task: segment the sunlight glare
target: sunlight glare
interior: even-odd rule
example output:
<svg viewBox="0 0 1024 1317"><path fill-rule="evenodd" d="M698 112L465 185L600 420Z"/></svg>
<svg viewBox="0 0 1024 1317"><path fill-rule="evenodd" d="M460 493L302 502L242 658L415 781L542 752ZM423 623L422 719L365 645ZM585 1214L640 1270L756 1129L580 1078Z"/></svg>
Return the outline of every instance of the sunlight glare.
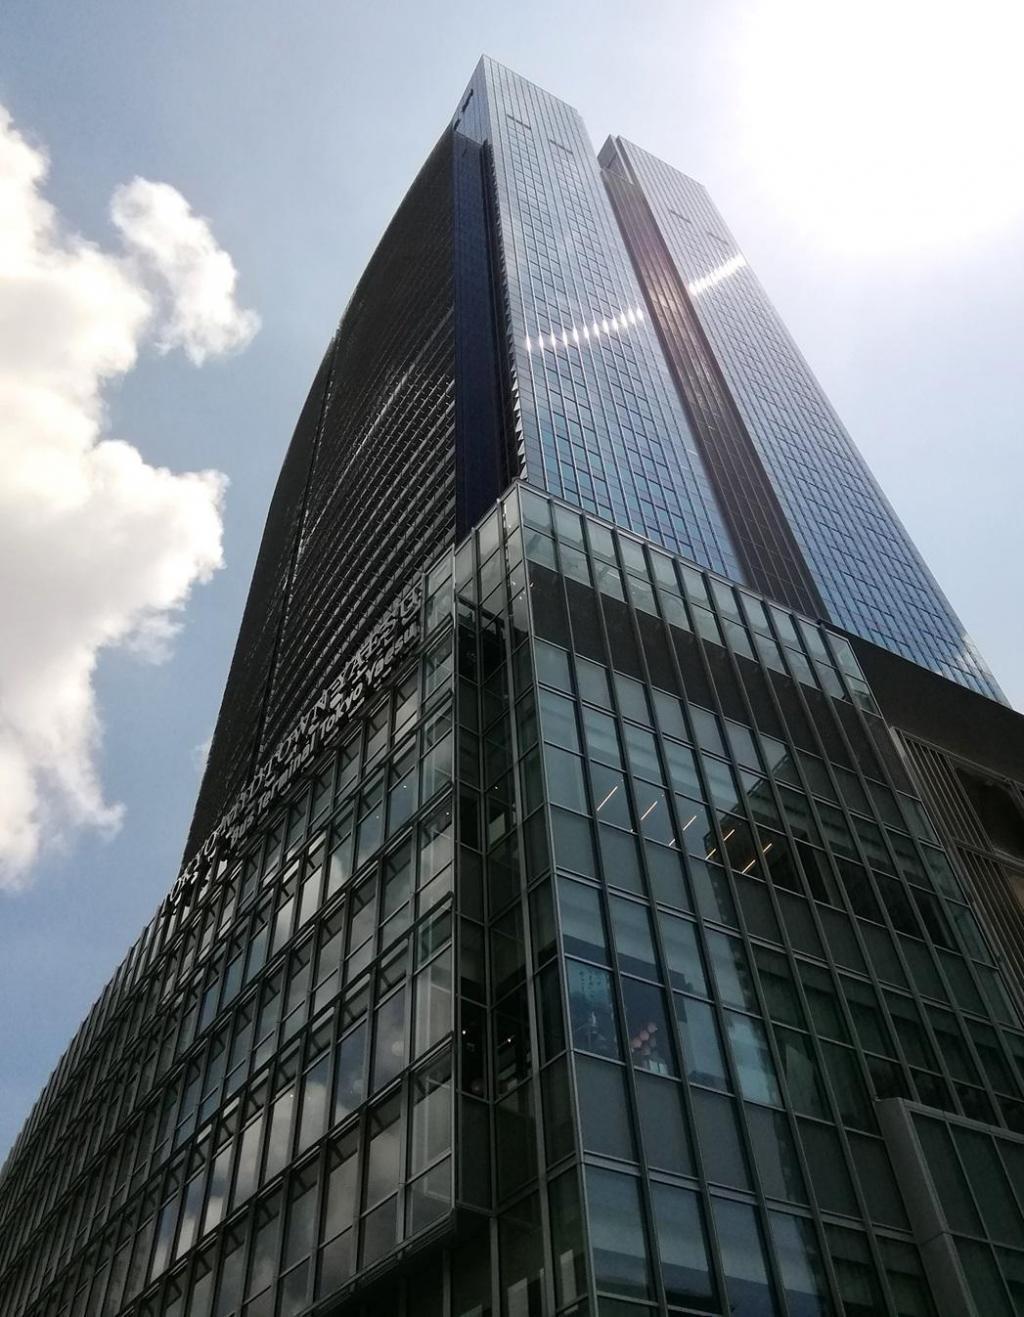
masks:
<svg viewBox="0 0 1024 1317"><path fill-rule="evenodd" d="M745 148L767 194L818 243L853 251L943 246L1006 228L1024 219L1024 77L1019 66L1024 45L1024 6L1017 0L974 0L971 4L928 0L760 0L745 22L740 50L740 116Z"/></svg>

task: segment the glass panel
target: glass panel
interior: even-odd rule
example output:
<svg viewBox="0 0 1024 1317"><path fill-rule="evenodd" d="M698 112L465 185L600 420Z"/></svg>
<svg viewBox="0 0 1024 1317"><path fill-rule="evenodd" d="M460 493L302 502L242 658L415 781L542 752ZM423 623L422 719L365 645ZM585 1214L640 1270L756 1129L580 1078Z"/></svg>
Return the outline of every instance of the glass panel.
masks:
<svg viewBox="0 0 1024 1317"><path fill-rule="evenodd" d="M790 1317L828 1317L832 1310L813 1227L810 1221L776 1212L769 1212L769 1223L771 1236L782 1277L783 1287Z"/></svg>
<svg viewBox="0 0 1024 1317"><path fill-rule="evenodd" d="M885 1310L877 1275L866 1238L862 1233L835 1226L827 1226L828 1246L843 1307L844 1317L872 1317Z"/></svg>
<svg viewBox="0 0 1024 1317"><path fill-rule="evenodd" d="M693 1174L693 1163L682 1103L682 1090L678 1084L649 1074L639 1074L636 1078L640 1125L648 1162L652 1166L682 1174Z"/></svg>
<svg viewBox="0 0 1024 1317"><path fill-rule="evenodd" d="M759 1011L759 1004L744 946L740 940L713 931L707 934L710 956L721 1001L745 1010Z"/></svg>
<svg viewBox="0 0 1024 1317"><path fill-rule="evenodd" d="M409 1172L414 1175L450 1150L452 1133L451 1088L451 1058L445 1057L416 1076L414 1081L411 1113L412 1123L409 1154Z"/></svg>
<svg viewBox="0 0 1024 1317"><path fill-rule="evenodd" d="M583 722L587 749L592 760L617 767L623 766L615 718L585 706L583 710Z"/></svg>
<svg viewBox="0 0 1024 1317"><path fill-rule="evenodd" d="M547 743L544 747L544 755L549 797L552 802L582 813L588 812L583 781L582 762L581 757Z"/></svg>
<svg viewBox="0 0 1024 1317"><path fill-rule="evenodd" d="M686 796L699 797L703 795L703 787L697 771L695 756L689 748L672 741L665 741L665 750L671 784L676 791Z"/></svg>
<svg viewBox="0 0 1024 1317"><path fill-rule="evenodd" d="M548 690L541 690L539 701L542 729L545 740L569 750L580 750L575 713L575 705L573 701Z"/></svg>
<svg viewBox="0 0 1024 1317"><path fill-rule="evenodd" d="M538 639L534 645L534 656L538 681L572 694L572 689L569 668L569 657L567 652Z"/></svg>
<svg viewBox="0 0 1024 1317"><path fill-rule="evenodd" d="M405 1007L406 991L401 988L377 1009L375 1019L372 1090L376 1091L394 1079L407 1063L406 1011Z"/></svg>
<svg viewBox="0 0 1024 1317"><path fill-rule="evenodd" d="M366 1025L362 1024L341 1040L337 1048L334 1124L341 1120L362 1102L364 1095L364 1073L365 1063Z"/></svg>
<svg viewBox="0 0 1024 1317"><path fill-rule="evenodd" d="M562 878L558 883L559 903L564 947L566 952L607 964L609 959L604 931L600 895L597 889Z"/></svg>
<svg viewBox="0 0 1024 1317"><path fill-rule="evenodd" d="M851 1134L850 1139L851 1151L868 1207L868 1215L871 1220L903 1229L909 1228L900 1193L884 1146L881 1141Z"/></svg>
<svg viewBox="0 0 1024 1317"><path fill-rule="evenodd" d="M783 1028L776 1028L775 1035L790 1100L795 1110L801 1114L831 1118L818 1071L818 1064L811 1040L807 1035Z"/></svg>
<svg viewBox="0 0 1024 1317"><path fill-rule="evenodd" d="M870 1099L853 1050L828 1043L822 1045L825 1059L825 1064L841 1119L844 1123L855 1128L872 1130L876 1128Z"/></svg>
<svg viewBox="0 0 1024 1317"><path fill-rule="evenodd" d="M409 1234L415 1234L431 1225L449 1211L451 1204L451 1159L447 1158L409 1185L408 1194L409 1219L407 1229Z"/></svg>
<svg viewBox="0 0 1024 1317"><path fill-rule="evenodd" d="M619 673L614 673L613 678L622 715L637 722L650 726L651 721L645 688L642 684Z"/></svg>
<svg viewBox="0 0 1024 1317"><path fill-rule="evenodd" d="M629 830L632 825L624 778L622 774L599 764L592 764L591 768L595 807L595 814L599 821Z"/></svg>
<svg viewBox="0 0 1024 1317"><path fill-rule="evenodd" d="M316 1169L307 1168L292 1183L290 1190L290 1201L283 1259L283 1265L288 1268L309 1255L313 1245L316 1229L317 1174Z"/></svg>
<svg viewBox="0 0 1024 1317"><path fill-rule="evenodd" d="M595 876L596 868L590 822L581 816L558 808L551 808L550 815L554 839L555 862L559 867L588 876Z"/></svg>
<svg viewBox="0 0 1024 1317"><path fill-rule="evenodd" d="M709 994L698 943L695 924L659 911L658 919L665 951L670 981L673 987L705 996Z"/></svg>
<svg viewBox="0 0 1024 1317"><path fill-rule="evenodd" d="M576 1059L577 1088L580 1107L583 1145L587 1151L634 1161L635 1155L623 1067L580 1055Z"/></svg>
<svg viewBox="0 0 1024 1317"><path fill-rule="evenodd" d="M361 1266L367 1266L393 1249L397 1241L398 1194L396 1194L368 1213L363 1221L361 1260Z"/></svg>
<svg viewBox="0 0 1024 1317"><path fill-rule="evenodd" d="M987 1135L956 1125L953 1129L954 1138L986 1227L988 1236L996 1241L1020 1247L1024 1244L1024 1224L992 1141Z"/></svg>
<svg viewBox="0 0 1024 1317"><path fill-rule="evenodd" d="M765 1196L803 1203L808 1201L794 1139L791 1133L788 1119L785 1113L747 1103L745 1108L754 1161Z"/></svg>
<svg viewBox="0 0 1024 1317"><path fill-rule="evenodd" d="M899 1317L934 1317L935 1310L922 1271L917 1249L912 1245L883 1237L880 1241L883 1259Z"/></svg>
<svg viewBox="0 0 1024 1317"><path fill-rule="evenodd" d="M759 946L754 952L762 988L766 999L768 1015L773 1021L802 1028L806 1028L802 1010L795 986L790 962L787 957Z"/></svg>
<svg viewBox="0 0 1024 1317"><path fill-rule="evenodd" d="M640 1069L666 1075L676 1074L672 1045L665 1012L664 995L662 991L650 984L627 978L622 978L622 989L629 1040L629 1053L634 1065Z"/></svg>
<svg viewBox="0 0 1024 1317"><path fill-rule="evenodd" d="M674 994L674 1005L682 1039L687 1077L691 1082L709 1085L714 1088L728 1090L731 1086L726 1070L717 1024L712 1008L704 1002Z"/></svg>
<svg viewBox="0 0 1024 1317"><path fill-rule="evenodd" d="M736 1188L749 1189L751 1184L733 1102L730 1098L695 1088L692 1092L693 1107L705 1173L710 1181Z"/></svg>
<svg viewBox="0 0 1024 1317"><path fill-rule="evenodd" d="M715 1305L715 1287L708 1261L706 1233L698 1194L663 1184L656 1184L651 1187L662 1274L667 1302L671 1305Z"/></svg>
<svg viewBox="0 0 1024 1317"><path fill-rule="evenodd" d="M713 1198L713 1209L726 1283L728 1310L733 1317L775 1317L778 1311L768 1278L760 1229L754 1209L739 1203Z"/></svg>
<svg viewBox="0 0 1024 1317"><path fill-rule="evenodd" d="M724 1014L726 1031L736 1067L743 1096L754 1101L781 1105L781 1097L775 1075L775 1071L763 1025L759 1021L727 1010Z"/></svg>
<svg viewBox="0 0 1024 1317"><path fill-rule="evenodd" d="M627 754L630 768L634 776L659 783L664 781L653 733L628 723L624 728Z"/></svg>
<svg viewBox="0 0 1024 1317"><path fill-rule="evenodd" d="M636 839L632 833L602 824L598 828L600 851L604 875L609 885L642 895L644 890L642 880Z"/></svg>
<svg viewBox="0 0 1024 1317"><path fill-rule="evenodd" d="M570 1021L573 1046L605 1056L616 1058L620 1055L610 973L569 959L567 967Z"/></svg>
<svg viewBox="0 0 1024 1317"><path fill-rule="evenodd" d="M635 780L635 787L639 817L640 831L648 841L673 847L677 840L668 802L668 796L663 790L640 780Z"/></svg>
<svg viewBox="0 0 1024 1317"><path fill-rule="evenodd" d="M586 1271L584 1258L583 1229L577 1174L574 1169L552 1181L550 1188L550 1214L553 1243L556 1295L559 1306L573 1302L584 1293L586 1286Z"/></svg>
<svg viewBox="0 0 1024 1317"><path fill-rule="evenodd" d="M956 1239L956 1246L972 1297L979 1313L984 1313L986 1317L1014 1317L1014 1310L1008 1301L991 1248L979 1242L963 1239Z"/></svg>
<svg viewBox="0 0 1024 1317"><path fill-rule="evenodd" d="M414 1030L415 1056L422 1056L452 1030L452 956L450 950L436 957L430 964L415 977L415 1011ZM404 1047L401 1053L404 1060Z"/></svg>
<svg viewBox="0 0 1024 1317"><path fill-rule="evenodd" d="M801 1140L818 1204L823 1209L850 1215L859 1215L852 1183L846 1165L846 1160L837 1133L833 1127L801 1119L798 1123Z"/></svg>
<svg viewBox="0 0 1024 1317"><path fill-rule="evenodd" d="M618 966L622 972L657 979L658 975L652 938L649 912L646 906L617 897L611 897L610 902L611 920L617 954Z"/></svg>
<svg viewBox="0 0 1024 1317"><path fill-rule="evenodd" d="M370 1112L368 1124L369 1144L367 1159L364 1203L367 1208L395 1190L401 1177L402 1161L402 1136L401 1125L402 1103L396 1096Z"/></svg>
<svg viewBox="0 0 1024 1317"><path fill-rule="evenodd" d="M589 1222L595 1281L598 1289L638 1298L649 1298L652 1291L649 1263L638 1180L634 1178L595 1168L587 1168L586 1179Z"/></svg>

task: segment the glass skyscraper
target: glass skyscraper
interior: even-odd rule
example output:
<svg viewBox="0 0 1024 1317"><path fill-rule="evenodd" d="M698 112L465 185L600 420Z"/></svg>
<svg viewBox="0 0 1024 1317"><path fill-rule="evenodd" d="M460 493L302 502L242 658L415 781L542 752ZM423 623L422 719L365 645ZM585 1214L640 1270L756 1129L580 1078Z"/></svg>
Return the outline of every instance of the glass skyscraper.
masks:
<svg viewBox="0 0 1024 1317"><path fill-rule="evenodd" d="M618 138L595 157L575 110L485 59L357 285L302 411L275 491L180 875L55 1068L0 1175L1 1317L540 1317L726 1317L981 1317L1024 1313L1024 721L1000 695L698 185Z"/></svg>

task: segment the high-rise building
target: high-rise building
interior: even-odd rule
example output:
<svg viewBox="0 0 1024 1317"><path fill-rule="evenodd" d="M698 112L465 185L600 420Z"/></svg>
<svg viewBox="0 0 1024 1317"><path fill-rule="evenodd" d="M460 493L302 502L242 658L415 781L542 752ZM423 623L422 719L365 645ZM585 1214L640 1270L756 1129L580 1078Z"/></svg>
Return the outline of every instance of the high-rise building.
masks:
<svg viewBox="0 0 1024 1317"><path fill-rule="evenodd" d="M0 1176L1 1317L348 1317L652 1317L653 1313L798 1317L983 1317L1024 1312L1024 719L1007 707L699 187L619 138L595 157L574 110L486 59L355 288L300 418L275 492L181 873L55 1069Z"/></svg>

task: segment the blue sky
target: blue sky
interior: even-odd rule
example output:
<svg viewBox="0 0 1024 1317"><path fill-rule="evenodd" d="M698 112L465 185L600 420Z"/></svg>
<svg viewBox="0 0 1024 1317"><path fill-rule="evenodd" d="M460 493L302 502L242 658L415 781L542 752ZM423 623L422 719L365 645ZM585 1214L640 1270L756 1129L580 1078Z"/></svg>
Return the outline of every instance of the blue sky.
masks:
<svg viewBox="0 0 1024 1317"><path fill-rule="evenodd" d="M112 838L85 827L44 848L22 892L0 891L0 1151L8 1145L80 1019L174 877L199 779L194 751L211 733L272 485L310 379L347 297L381 231L452 112L477 59L484 50L580 108L598 147L610 130L628 137L706 183L797 340L939 580L1015 704L1024 706L1022 587L1021 325L1024 288L1020 211L996 149L1014 130L990 104L972 131L987 152L949 138L949 90L942 62L957 50L960 83L983 88L999 25L982 45L964 38L965 7L942 8L937 25L949 42L923 52L908 33L903 69L852 67L837 81L835 55L857 37L870 60L873 6L850 6L852 29L812 30L809 47L781 49L775 35L806 13L798 0L697 3L441 3L238 0L93 0L88 5L10 0L0 17L0 99L21 134L47 150L52 166L44 190L68 227L110 249L118 240L109 215L111 193L137 176L172 185L209 224L238 271L237 302L258 312L263 325L247 349L193 365L180 353L147 352L105 391L107 432L129 438L148 463L180 472L214 468L230 478L224 509L224 568L193 590L166 662L150 664L122 647L104 650L93 679L103 738L97 761L105 799L125 806L122 827ZM917 98L885 100L886 85L909 81Z"/></svg>

